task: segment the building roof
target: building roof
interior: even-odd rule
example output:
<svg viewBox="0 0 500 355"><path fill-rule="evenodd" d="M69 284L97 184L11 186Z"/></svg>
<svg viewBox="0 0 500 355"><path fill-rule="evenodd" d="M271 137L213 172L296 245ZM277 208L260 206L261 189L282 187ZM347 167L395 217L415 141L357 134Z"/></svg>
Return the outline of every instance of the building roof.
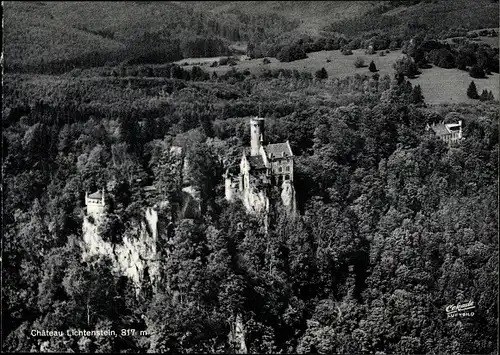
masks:
<svg viewBox="0 0 500 355"><path fill-rule="evenodd" d="M436 124L431 126L431 127L434 132L438 135L441 136L450 134L449 130L447 128L444 124L440 123Z"/></svg>
<svg viewBox="0 0 500 355"><path fill-rule="evenodd" d="M88 194L88 198L95 199L102 199L103 196L101 191L99 190L95 192L89 195Z"/></svg>
<svg viewBox="0 0 500 355"><path fill-rule="evenodd" d="M259 156L247 156L247 159L250 165L251 169L265 169L266 167L263 160L262 156L258 155Z"/></svg>
<svg viewBox="0 0 500 355"><path fill-rule="evenodd" d="M269 159L285 157L289 157L294 155L293 154L290 147L288 142L284 142L286 143L280 143L268 144L268 145L264 147L266 154Z"/></svg>
<svg viewBox="0 0 500 355"><path fill-rule="evenodd" d="M230 175L234 175L238 174L240 170L239 171L239 166L236 164L231 164L226 170L226 174Z"/></svg>

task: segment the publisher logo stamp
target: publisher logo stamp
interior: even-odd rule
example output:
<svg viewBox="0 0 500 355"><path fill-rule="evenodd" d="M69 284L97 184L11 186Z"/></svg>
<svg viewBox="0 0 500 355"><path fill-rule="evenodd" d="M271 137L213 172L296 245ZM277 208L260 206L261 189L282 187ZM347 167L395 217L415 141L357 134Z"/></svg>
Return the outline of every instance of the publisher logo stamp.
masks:
<svg viewBox="0 0 500 355"><path fill-rule="evenodd" d="M450 305L446 306L446 310L447 316L448 318L461 317L470 317L474 316L475 305L473 301L471 299L471 301L460 303L455 304L457 305Z"/></svg>

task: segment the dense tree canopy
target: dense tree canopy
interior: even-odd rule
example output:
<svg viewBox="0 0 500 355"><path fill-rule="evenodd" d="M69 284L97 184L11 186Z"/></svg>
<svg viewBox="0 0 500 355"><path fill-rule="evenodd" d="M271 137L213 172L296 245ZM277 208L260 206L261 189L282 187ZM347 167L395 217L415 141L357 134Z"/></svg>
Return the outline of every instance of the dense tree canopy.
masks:
<svg viewBox="0 0 500 355"><path fill-rule="evenodd" d="M105 351L236 352L236 347L227 340L233 322L240 316L245 328L245 339L248 352L401 353L492 353L497 345L497 303L498 111L496 102L426 107L420 87L376 75L314 80L310 74L284 70L267 72L258 77L230 72L211 81L198 75L194 78L95 76L83 70L81 77L8 75L4 80L3 155L3 207L4 235L3 254L4 350ZM111 204L102 234L119 245L124 229L140 224L144 208L167 201L171 207L187 184L198 190L202 217L178 220L160 208L159 237L161 283L153 293L146 284L138 297L130 280L113 272L112 261L105 257L81 262L82 221L85 192L105 188ZM266 116L266 135L269 141L289 141L296 156L295 184L300 213L295 219L274 208L267 233L259 216L248 215L241 204L224 202L223 168L241 157L241 149L249 144L248 115ZM40 338L26 335L32 329L145 329L150 336L106 338L98 337ZM427 123L463 121L464 141L452 148L425 129ZM445 306L470 299L476 303L475 318L447 318ZM402 74L415 67L412 58L400 63ZM175 148L180 146L189 166L187 175ZM151 185L158 191L154 196L145 195L144 188Z"/></svg>

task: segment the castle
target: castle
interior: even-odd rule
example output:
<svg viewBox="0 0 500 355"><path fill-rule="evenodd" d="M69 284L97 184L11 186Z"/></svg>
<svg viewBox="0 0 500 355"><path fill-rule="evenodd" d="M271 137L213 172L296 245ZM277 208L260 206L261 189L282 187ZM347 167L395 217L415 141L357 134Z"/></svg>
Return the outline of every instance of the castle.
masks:
<svg viewBox="0 0 500 355"><path fill-rule="evenodd" d="M296 209L295 192L293 184L294 162L294 156L288 141L281 143L266 144L264 132L264 118L252 117L250 121L250 149L244 149L239 166L239 170L234 166L227 169L225 176L225 196L228 201L233 201L237 198L241 199L247 211L252 213L269 212L269 189L274 186L281 187L281 197L282 203L290 212L295 213Z"/></svg>
<svg viewBox="0 0 500 355"><path fill-rule="evenodd" d="M461 119L458 123L450 124L446 124L443 122L436 124L431 125L427 124L426 130L432 129L433 132L446 143L450 146L456 144L463 138L462 133L462 122Z"/></svg>

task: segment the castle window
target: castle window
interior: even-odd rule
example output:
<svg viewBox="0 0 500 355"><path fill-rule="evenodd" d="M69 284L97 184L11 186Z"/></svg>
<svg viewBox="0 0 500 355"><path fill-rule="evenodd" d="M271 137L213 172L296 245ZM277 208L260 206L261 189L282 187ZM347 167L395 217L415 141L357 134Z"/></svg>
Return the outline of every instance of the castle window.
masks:
<svg viewBox="0 0 500 355"><path fill-rule="evenodd" d="M290 166L286 166L285 169L286 172L289 172L290 170Z"/></svg>
<svg viewBox="0 0 500 355"><path fill-rule="evenodd" d="M281 173L283 170L284 169L280 166L278 169L279 172Z"/></svg>

